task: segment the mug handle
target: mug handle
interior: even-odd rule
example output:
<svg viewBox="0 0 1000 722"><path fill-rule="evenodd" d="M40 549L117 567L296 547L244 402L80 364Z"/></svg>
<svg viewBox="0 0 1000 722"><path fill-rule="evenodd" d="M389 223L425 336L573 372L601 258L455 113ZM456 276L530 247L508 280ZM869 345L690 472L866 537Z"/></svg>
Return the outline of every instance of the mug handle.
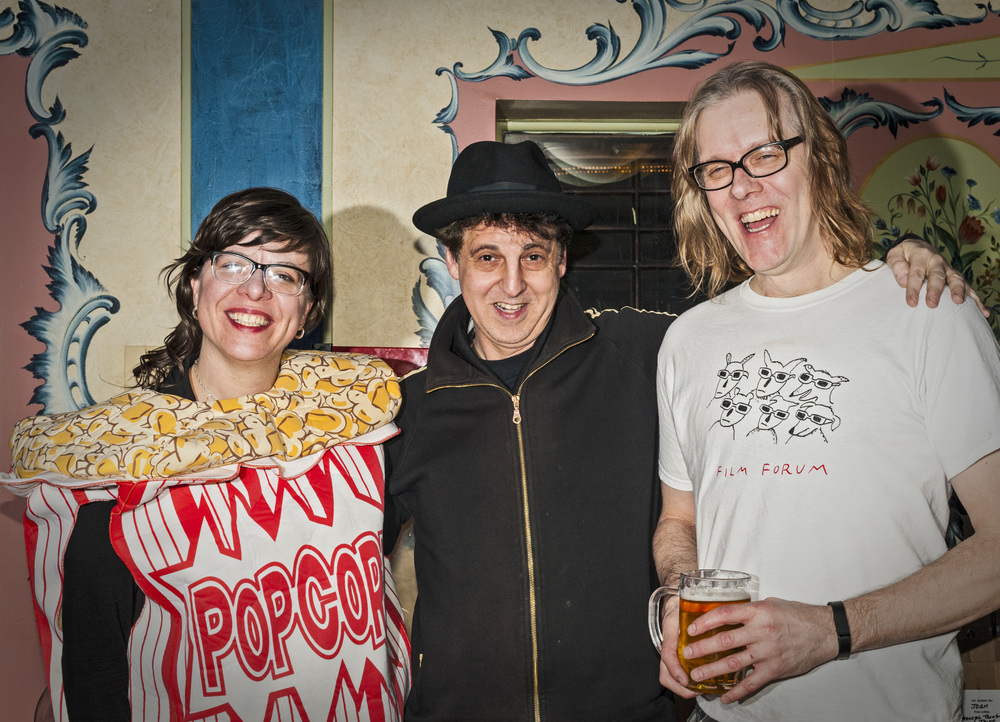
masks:
<svg viewBox="0 0 1000 722"><path fill-rule="evenodd" d="M663 637L661 623L661 600L670 596L675 596L679 594L679 587L674 587L665 586L657 589L652 593L648 605L648 623L650 636L652 641L658 652L662 650Z"/></svg>

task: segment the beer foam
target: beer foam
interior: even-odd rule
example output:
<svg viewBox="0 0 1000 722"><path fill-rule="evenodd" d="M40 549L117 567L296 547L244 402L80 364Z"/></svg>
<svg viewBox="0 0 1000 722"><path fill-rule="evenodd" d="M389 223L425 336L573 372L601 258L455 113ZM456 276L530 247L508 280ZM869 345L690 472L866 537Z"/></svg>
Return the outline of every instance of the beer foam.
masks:
<svg viewBox="0 0 1000 722"><path fill-rule="evenodd" d="M708 603L708 602L737 601L748 601L752 598L750 592L744 589L708 588L683 588L680 594L680 598L688 601Z"/></svg>

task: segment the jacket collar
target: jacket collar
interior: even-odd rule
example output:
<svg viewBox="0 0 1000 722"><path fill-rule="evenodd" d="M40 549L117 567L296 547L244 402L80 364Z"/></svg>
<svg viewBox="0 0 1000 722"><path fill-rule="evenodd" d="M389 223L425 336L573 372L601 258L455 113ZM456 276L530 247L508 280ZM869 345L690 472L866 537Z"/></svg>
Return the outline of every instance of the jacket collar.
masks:
<svg viewBox="0 0 1000 722"><path fill-rule="evenodd" d="M471 350L467 334L471 318L463 297L459 296L449 306L440 319L431 341L428 353L426 391L445 386L498 383ZM596 327L570 292L563 286L560 291L554 311L552 327L544 341L542 348L531 364L532 369L540 367L569 347L589 338L596 332Z"/></svg>

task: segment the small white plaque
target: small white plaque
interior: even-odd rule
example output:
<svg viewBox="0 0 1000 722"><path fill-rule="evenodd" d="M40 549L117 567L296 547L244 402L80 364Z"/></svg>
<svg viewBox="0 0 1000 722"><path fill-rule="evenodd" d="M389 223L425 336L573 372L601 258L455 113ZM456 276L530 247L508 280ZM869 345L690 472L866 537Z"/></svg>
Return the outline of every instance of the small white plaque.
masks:
<svg viewBox="0 0 1000 722"><path fill-rule="evenodd" d="M963 722L1000 722L1000 690L966 690L964 694L963 713Z"/></svg>

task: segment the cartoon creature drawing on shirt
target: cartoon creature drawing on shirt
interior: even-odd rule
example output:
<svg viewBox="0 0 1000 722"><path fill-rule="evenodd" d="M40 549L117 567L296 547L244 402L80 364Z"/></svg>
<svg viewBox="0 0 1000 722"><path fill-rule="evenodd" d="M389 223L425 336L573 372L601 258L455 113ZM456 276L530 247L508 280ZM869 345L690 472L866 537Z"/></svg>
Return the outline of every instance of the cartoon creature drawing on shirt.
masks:
<svg viewBox="0 0 1000 722"><path fill-rule="evenodd" d="M846 377L834 375L827 371L815 369L811 364L806 363L803 371L796 376L800 384L792 393L790 397L801 403L809 402L822 404L829 407L832 403L831 398L832 391L843 383L849 381Z"/></svg>
<svg viewBox="0 0 1000 722"><path fill-rule="evenodd" d="M762 400L771 399L781 394L786 386L795 379L794 368L807 359L801 358L785 363L771 359L769 352L764 350L764 364L758 371L759 379L753 395Z"/></svg>
<svg viewBox="0 0 1000 722"><path fill-rule="evenodd" d="M778 396L772 399L765 399L758 406L760 413L756 427L748 432L747 437L759 432L767 432L766 436L776 445L778 438L776 428L793 415L793 410L796 406L795 402L786 400Z"/></svg>
<svg viewBox="0 0 1000 722"><path fill-rule="evenodd" d="M789 436L785 443L796 437L805 437L817 433L825 443L829 443L823 428L828 427L831 431L836 429L840 424L840 418L833 413L833 409L828 405L809 403L804 403L795 412L796 422L789 431Z"/></svg>
<svg viewBox="0 0 1000 722"><path fill-rule="evenodd" d="M753 353L747 356L741 361L733 361L732 354L726 353L726 366L716 373L719 378L713 399L714 400L728 397L734 394L741 381L750 375L745 369L745 365L755 354Z"/></svg>
<svg viewBox="0 0 1000 722"><path fill-rule="evenodd" d="M730 429L735 440L735 426L746 417L752 408L752 396L747 394L734 393L721 400L720 405L722 410L720 418L716 423L723 427Z"/></svg>
<svg viewBox="0 0 1000 722"><path fill-rule="evenodd" d="M816 367L803 357L784 362L775 358L765 348L762 364L757 370L758 380L753 388L741 388L741 383L750 378L752 370L746 368L747 362L756 356L756 352L746 356L741 360L734 360L732 353L726 353L726 365L716 372L717 380L713 398L708 405L718 402L719 416L712 426L729 429L735 441L737 426L756 409L758 413L750 417L755 426L746 433L745 438L758 434L776 445L779 441L779 428L787 443L793 438L816 437L829 444L827 435L839 427L842 420L835 413L832 398L833 390L848 382L848 378Z"/></svg>

